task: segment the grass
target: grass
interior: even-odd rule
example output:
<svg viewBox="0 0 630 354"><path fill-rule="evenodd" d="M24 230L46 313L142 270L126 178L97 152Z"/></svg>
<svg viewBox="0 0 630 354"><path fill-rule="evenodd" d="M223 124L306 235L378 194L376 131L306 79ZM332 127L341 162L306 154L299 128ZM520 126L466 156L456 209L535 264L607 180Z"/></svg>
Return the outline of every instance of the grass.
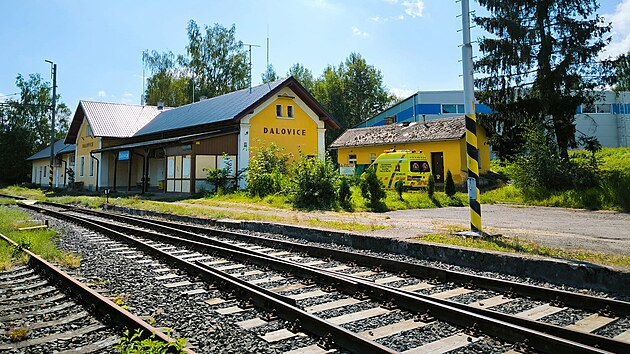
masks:
<svg viewBox="0 0 630 354"><path fill-rule="evenodd" d="M24 327L20 326L22 327L15 327L9 328L6 332L6 334L9 338L11 342L17 342L25 340L28 336L29 332L28 328Z"/></svg>
<svg viewBox="0 0 630 354"><path fill-rule="evenodd" d="M542 246L535 242L524 240L517 238L495 238L489 239L465 238L452 233L463 230L458 227L454 227L452 231L442 234L430 234L421 236L417 238L418 240L451 245L487 250L543 256L561 259L576 260L584 262L630 268L630 256L602 253L585 250L571 250Z"/></svg>
<svg viewBox="0 0 630 354"><path fill-rule="evenodd" d="M56 232L52 230L39 230L21 231L17 230L18 222L31 219L30 215L20 210L0 206L0 232L20 245L26 246L33 252L48 260L69 268L77 268L80 264L80 257L69 253L63 252L56 248L55 243L56 237ZM4 242L0 242L0 270L5 270L19 263L25 263L28 259L24 253L18 252L12 247Z"/></svg>

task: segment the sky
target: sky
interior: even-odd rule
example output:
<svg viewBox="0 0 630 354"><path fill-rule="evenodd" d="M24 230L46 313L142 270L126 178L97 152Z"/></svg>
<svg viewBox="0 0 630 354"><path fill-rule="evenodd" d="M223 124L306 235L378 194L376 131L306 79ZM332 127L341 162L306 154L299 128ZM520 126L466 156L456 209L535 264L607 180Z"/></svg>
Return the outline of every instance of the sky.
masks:
<svg viewBox="0 0 630 354"><path fill-rule="evenodd" d="M50 82L50 60L58 64L58 92L73 112L81 99L119 103L140 104L143 87L142 51L147 50L172 51L176 54L184 54L187 43L186 26L191 19L202 26L218 23L226 27L235 24L237 40L261 46L252 48L252 80L254 85L259 84L267 62L267 29L269 34L269 59L279 76L285 76L289 67L298 62L311 70L314 76L319 76L327 65L338 65L352 52L360 53L368 63L381 70L386 87L401 98L422 90L462 90L461 65L461 4L452 0L208 0L155 0L151 1L117 0L94 1L70 0L0 0L3 17L0 23L0 101L16 97L15 76L39 73ZM598 13L613 24L612 40L604 56L614 56L630 50L630 0L600 0L601 7ZM470 7L479 14L484 13L476 1L470 0ZM473 39L484 35L479 28L472 28Z"/></svg>

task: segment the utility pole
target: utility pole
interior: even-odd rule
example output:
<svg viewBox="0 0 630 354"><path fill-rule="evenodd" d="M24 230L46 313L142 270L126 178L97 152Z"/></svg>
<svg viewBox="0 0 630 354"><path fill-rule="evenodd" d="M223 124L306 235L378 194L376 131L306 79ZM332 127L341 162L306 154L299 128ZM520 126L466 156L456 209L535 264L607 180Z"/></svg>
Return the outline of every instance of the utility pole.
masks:
<svg viewBox="0 0 630 354"><path fill-rule="evenodd" d="M482 235L481 220L481 207L478 201L479 195L478 183L479 169L478 144L476 130L476 119L474 89L473 54L470 30L470 17L469 0L461 0L462 8L462 26L463 40L462 53L463 75L465 117L467 154L468 184L468 191L470 210L470 223L472 232Z"/></svg>
<svg viewBox="0 0 630 354"><path fill-rule="evenodd" d="M260 45L250 44L242 44L249 47L249 92L251 95L252 87L252 47L260 47Z"/></svg>
<svg viewBox="0 0 630 354"><path fill-rule="evenodd" d="M55 124L56 102L56 90L57 86L56 82L57 72L57 64L56 64L49 60L44 60L51 64L51 74L53 81L52 93L51 118L51 126L50 149L50 155L49 178L49 185L48 189L51 190L53 189L53 173L55 162L54 143L55 145Z"/></svg>

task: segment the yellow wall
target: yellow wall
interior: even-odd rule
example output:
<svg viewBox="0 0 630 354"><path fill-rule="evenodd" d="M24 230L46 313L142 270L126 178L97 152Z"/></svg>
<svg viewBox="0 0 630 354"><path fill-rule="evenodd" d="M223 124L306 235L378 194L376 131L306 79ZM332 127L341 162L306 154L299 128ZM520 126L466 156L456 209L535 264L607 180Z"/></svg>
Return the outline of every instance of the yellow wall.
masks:
<svg viewBox="0 0 630 354"><path fill-rule="evenodd" d="M458 140L430 142L389 145L367 146L362 147L342 148L338 148L338 164L348 164L348 155L355 154L357 158L357 164L370 164L370 154L373 153L378 157L385 149L410 150L423 151L428 161L431 163L431 152L442 152L444 160L444 173L450 169L455 182L464 182L464 179L467 174L466 157L466 143L464 138ZM478 142L481 165L480 174L489 171L490 163L490 158L489 147L485 133L481 128L478 132Z"/></svg>
<svg viewBox="0 0 630 354"><path fill-rule="evenodd" d="M84 118L76 143L75 182L83 182L85 188L90 189L94 189L96 184L96 177L98 173L97 161L93 161L93 173L90 177L90 160L93 160L90 155L90 151L95 150L100 148L100 137L88 136L86 134L88 123L86 119ZM83 172L83 176L81 176L81 156L83 156L85 161ZM100 159L100 154L93 154L98 158Z"/></svg>
<svg viewBox="0 0 630 354"><path fill-rule="evenodd" d="M273 142L280 147L285 148L284 153L290 153L299 158L300 150L307 155L318 155L318 126L313 120L300 106L296 101L299 98L278 97L250 119L249 123L251 124L249 132L250 136L249 140L251 153L250 158L255 155L257 146L268 145ZM293 106L294 114L293 118L287 118L287 106ZM282 105L283 117L276 116L276 105Z"/></svg>

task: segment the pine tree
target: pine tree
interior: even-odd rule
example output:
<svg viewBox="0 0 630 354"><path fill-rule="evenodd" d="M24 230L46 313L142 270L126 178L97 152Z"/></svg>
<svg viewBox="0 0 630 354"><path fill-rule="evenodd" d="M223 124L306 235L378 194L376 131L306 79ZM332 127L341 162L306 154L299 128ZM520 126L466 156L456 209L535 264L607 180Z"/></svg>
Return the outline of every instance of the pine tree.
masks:
<svg viewBox="0 0 630 354"><path fill-rule="evenodd" d="M496 136L493 147L501 157L508 157L518 151L522 143L522 125L528 122L543 126L556 140L562 156L568 158L568 148L575 146L575 111L581 104L593 102L595 97L591 90L601 83L596 71L600 68L595 63L599 53L609 41L603 37L612 27L595 13L599 7L597 0L523 0L515 1L493 0L479 0L480 4L488 9L490 16L476 18L475 22L492 35L479 40L483 57L475 63L482 76L475 84L481 89L478 99L482 102L489 104L495 113L479 119Z"/></svg>
<svg viewBox="0 0 630 354"><path fill-rule="evenodd" d="M450 168L447 172L445 180L444 190L445 194L449 197L453 197L455 195L456 191L454 182Z"/></svg>

